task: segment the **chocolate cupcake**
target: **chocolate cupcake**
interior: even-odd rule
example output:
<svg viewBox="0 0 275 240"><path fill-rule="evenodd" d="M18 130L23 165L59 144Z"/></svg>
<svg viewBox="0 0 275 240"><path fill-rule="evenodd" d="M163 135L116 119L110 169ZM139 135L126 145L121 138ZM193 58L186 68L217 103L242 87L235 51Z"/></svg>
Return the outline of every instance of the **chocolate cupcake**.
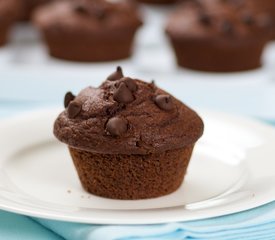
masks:
<svg viewBox="0 0 275 240"><path fill-rule="evenodd" d="M50 55L58 58L75 61L94 62L119 60L130 57L134 38L136 31L142 24L137 10L137 6L134 2L126 0L118 1L94 0L73 0L69 1L58 1L43 7L37 10L34 15L34 21L37 26L42 32L49 48Z"/></svg>
<svg viewBox="0 0 275 240"><path fill-rule="evenodd" d="M16 0L0 0L0 46L3 46L7 41L9 33L10 28L16 20L18 17L20 9L20 5L18 1Z"/></svg>
<svg viewBox="0 0 275 240"><path fill-rule="evenodd" d="M176 55L177 61L179 66L202 71L225 72L241 71L246 70L255 69L261 66L261 58L264 47L270 37L271 25L267 20L269 15L258 14L243 1L233 0L198 0L182 4L170 17L166 29L167 34L170 39Z"/></svg>
<svg viewBox="0 0 275 240"><path fill-rule="evenodd" d="M123 76L122 71L120 67L104 81L99 88L87 87L76 96L68 92L65 97L65 109L58 117L54 125L54 133L57 138L68 145L75 166L84 189L93 194L104 197L118 199L142 199L158 197L171 193L179 188L183 180L192 152L195 143L201 136L203 132L203 123L200 117L192 110L168 93L158 87L153 83L149 83Z"/></svg>
<svg viewBox="0 0 275 240"><path fill-rule="evenodd" d="M33 12L37 7L50 2L53 0L18 0L22 2L22 12L21 10L20 20L25 21L31 20L30 19Z"/></svg>

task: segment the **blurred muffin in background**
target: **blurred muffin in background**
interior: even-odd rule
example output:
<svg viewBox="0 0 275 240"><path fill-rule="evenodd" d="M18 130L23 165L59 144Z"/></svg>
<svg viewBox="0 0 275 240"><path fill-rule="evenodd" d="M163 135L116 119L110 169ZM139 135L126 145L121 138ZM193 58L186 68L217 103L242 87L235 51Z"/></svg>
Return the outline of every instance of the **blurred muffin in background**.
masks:
<svg viewBox="0 0 275 240"><path fill-rule="evenodd" d="M20 2L17 0L0 0L0 46L3 46L7 41L10 28L17 19L19 15L20 11Z"/></svg>
<svg viewBox="0 0 275 240"><path fill-rule="evenodd" d="M127 58L131 56L134 37L137 30L142 24L142 22L138 11L137 6L134 2L126 0L118 1L94 0L78 0L64 1L60 0L41 7L35 11L33 18L34 23L43 34L46 42L48 46L50 55L62 59L76 61L89 62L112 61Z"/></svg>
<svg viewBox="0 0 275 240"><path fill-rule="evenodd" d="M243 1L233 0L198 0L184 3L178 7L176 11L172 13L167 23L166 32L170 39L176 55L178 65L184 67L196 70L218 72L230 72L248 70L257 68L261 66L261 58L264 47L270 38L271 28L272 28L269 15L259 13Z"/></svg>
<svg viewBox="0 0 275 240"><path fill-rule="evenodd" d="M22 2L22 10L20 18L20 20L24 21L28 21L31 17L31 15L35 8L44 4L51 2L53 0L18 0ZM8 1L10 0L6 0Z"/></svg>

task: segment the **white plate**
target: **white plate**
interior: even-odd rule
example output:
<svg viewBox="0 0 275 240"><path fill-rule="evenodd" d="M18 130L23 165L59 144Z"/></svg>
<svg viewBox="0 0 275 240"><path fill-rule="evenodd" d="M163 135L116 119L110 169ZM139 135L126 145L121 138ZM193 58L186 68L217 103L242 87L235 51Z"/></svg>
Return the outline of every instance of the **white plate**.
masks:
<svg viewBox="0 0 275 240"><path fill-rule="evenodd" d="M212 217L241 211L267 203L275 199L275 178L274 173L275 163L274 159L275 151L273 146L275 139L275 130L271 127L249 120L219 113L207 112L201 113L206 127L204 136L197 145L184 183L178 191L167 196L148 200L128 201L106 199L94 196L84 191L81 187L65 145L56 141L52 134L52 128L53 122L60 110L52 110L40 112L33 112L27 115L0 122L0 208L10 211L38 217L59 220L91 223L114 224L144 224L191 220Z"/></svg>

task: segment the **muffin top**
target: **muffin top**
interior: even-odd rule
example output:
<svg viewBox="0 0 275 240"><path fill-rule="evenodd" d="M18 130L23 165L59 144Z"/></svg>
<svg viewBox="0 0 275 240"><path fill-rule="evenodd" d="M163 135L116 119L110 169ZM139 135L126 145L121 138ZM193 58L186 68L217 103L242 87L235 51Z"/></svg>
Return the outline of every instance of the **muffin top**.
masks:
<svg viewBox="0 0 275 240"><path fill-rule="evenodd" d="M19 16L21 8L21 4L19 0L0 0L0 25L2 25L4 23L9 23L9 22L14 20Z"/></svg>
<svg viewBox="0 0 275 240"><path fill-rule="evenodd" d="M272 26L272 20L270 16L264 13L256 12L254 8L246 2L250 1L236 0L197 0L195 1L188 1L180 6L169 18L166 30L169 35L176 39L186 38L195 39L203 38L205 40L210 39L212 40L216 38L220 40L231 41L232 38L249 40L262 39L269 39Z"/></svg>
<svg viewBox="0 0 275 240"><path fill-rule="evenodd" d="M142 23L137 9L137 5L132 1L126 0L119 1L103 0L72 0L68 1L64 0L59 0L41 7L36 10L33 17L35 23L41 28L46 30L57 29L66 29L75 33L84 31L95 32L98 34L108 34L107 30L126 31L130 29L136 30Z"/></svg>
<svg viewBox="0 0 275 240"><path fill-rule="evenodd" d="M200 117L196 113L174 97L158 87L153 83L147 83L140 80L124 77L121 69L119 66L116 72L110 75L98 88L88 87L83 90L75 97L71 92L67 93L64 101L65 109L58 117L54 125L54 133L57 138L71 147L93 152L107 154L146 154L181 148L190 144L194 144L203 133L203 123Z"/></svg>

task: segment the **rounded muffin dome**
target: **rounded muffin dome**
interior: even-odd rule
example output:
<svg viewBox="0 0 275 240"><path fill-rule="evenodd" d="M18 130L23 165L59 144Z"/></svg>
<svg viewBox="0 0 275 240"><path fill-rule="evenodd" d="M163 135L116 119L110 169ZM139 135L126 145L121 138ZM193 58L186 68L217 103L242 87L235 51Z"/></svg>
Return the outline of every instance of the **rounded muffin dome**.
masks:
<svg viewBox="0 0 275 240"><path fill-rule="evenodd" d="M71 147L87 151L108 154L146 154L182 148L183 147L194 144L203 132L203 123L200 117L196 113L170 94L159 88L153 83L147 83L141 80L124 77L121 69L119 66L117 71L110 75L98 88L90 87L84 89L76 97L70 93L66 94L65 101L65 105L66 109L60 114L55 123L54 128L54 133L57 138Z"/></svg>

